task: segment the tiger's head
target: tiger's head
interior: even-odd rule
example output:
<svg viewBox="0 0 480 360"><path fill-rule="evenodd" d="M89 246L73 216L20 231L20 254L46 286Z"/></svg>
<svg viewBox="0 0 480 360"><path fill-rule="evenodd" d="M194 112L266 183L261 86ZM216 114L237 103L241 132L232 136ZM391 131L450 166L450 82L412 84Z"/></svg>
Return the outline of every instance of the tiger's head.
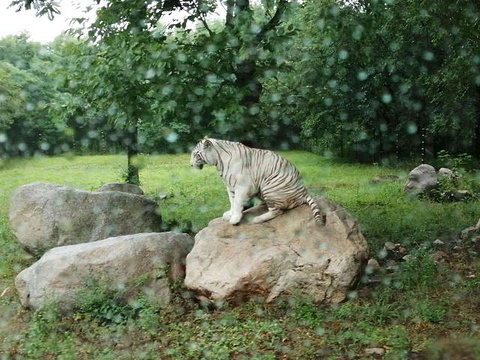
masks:
<svg viewBox="0 0 480 360"><path fill-rule="evenodd" d="M201 170L205 164L213 165L212 152L211 153L213 143L207 138L203 138L205 139L200 140L192 151L191 156L190 165L195 168Z"/></svg>

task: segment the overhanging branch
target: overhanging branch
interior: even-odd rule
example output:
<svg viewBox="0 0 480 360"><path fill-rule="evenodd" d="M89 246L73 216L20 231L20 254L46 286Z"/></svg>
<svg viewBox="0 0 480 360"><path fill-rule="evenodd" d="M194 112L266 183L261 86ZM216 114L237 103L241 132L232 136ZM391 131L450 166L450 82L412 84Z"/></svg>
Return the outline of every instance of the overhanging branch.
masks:
<svg viewBox="0 0 480 360"><path fill-rule="evenodd" d="M266 34L272 30L279 24L286 9L288 5L288 1L286 0L279 0L276 12L270 20L262 29L258 34L255 39L255 45L257 45L265 38Z"/></svg>

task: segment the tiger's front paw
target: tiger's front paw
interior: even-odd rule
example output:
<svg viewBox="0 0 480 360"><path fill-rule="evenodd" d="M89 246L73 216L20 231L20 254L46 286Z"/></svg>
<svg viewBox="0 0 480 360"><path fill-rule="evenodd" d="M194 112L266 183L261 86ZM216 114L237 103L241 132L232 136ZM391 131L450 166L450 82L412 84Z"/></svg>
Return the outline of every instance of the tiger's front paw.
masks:
<svg viewBox="0 0 480 360"><path fill-rule="evenodd" d="M231 210L227 211L223 214L223 218L225 221L229 221L232 215L231 216L231 211L229 211Z"/></svg>
<svg viewBox="0 0 480 360"><path fill-rule="evenodd" d="M242 214L235 214L230 217L229 223L233 225L237 225L241 220L242 216Z"/></svg>

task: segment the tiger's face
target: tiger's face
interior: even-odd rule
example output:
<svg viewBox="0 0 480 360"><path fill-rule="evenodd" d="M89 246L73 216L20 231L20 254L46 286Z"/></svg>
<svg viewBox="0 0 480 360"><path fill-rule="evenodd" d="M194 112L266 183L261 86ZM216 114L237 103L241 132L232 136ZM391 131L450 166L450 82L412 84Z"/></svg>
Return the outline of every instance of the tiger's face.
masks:
<svg viewBox="0 0 480 360"><path fill-rule="evenodd" d="M191 155L190 165L195 168L201 170L205 164L209 164L209 149L212 145L212 143L207 139L202 139L195 147L192 152Z"/></svg>

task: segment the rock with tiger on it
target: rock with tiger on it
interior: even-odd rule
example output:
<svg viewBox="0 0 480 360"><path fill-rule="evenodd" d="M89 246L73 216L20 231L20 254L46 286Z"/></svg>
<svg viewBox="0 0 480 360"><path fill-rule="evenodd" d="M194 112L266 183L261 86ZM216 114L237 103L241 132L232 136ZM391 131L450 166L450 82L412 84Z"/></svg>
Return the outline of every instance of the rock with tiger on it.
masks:
<svg viewBox="0 0 480 360"><path fill-rule="evenodd" d="M318 303L338 303L346 298L349 290L357 279L368 254L367 242L359 230L357 222L342 207L330 200L323 198L314 198L318 205L326 215L326 226L319 226L312 217L310 208L308 204L301 205L261 224L255 224L250 220L265 212L267 208L253 208L244 212L244 217L238 226L233 226L221 218L213 219L210 224L196 235L194 248L187 257L185 285L201 300L214 305L226 302L235 304L261 297L268 303L297 296L313 300Z"/></svg>

